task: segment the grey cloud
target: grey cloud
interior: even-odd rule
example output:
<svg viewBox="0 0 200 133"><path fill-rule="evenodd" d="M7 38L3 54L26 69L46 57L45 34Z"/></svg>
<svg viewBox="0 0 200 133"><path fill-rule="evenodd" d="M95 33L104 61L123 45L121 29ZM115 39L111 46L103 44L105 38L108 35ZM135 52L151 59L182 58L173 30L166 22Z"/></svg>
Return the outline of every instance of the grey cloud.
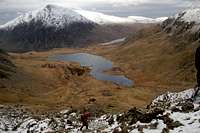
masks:
<svg viewBox="0 0 200 133"><path fill-rule="evenodd" d="M136 6L132 5L131 5L124 7L125 6L118 7L114 7L111 5L106 4L103 4L95 6L95 10L100 12L112 15L121 16L125 16L123 17L130 16L143 16L157 18L155 17L169 16L173 15L183 10L188 7L183 7L179 5L173 4L144 4ZM83 8L90 10L94 7L88 6Z"/></svg>

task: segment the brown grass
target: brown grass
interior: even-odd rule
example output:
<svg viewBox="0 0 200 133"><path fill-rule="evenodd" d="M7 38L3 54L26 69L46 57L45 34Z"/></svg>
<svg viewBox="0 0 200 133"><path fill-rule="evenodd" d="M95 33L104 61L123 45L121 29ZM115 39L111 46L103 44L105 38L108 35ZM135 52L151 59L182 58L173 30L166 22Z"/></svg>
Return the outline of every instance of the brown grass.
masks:
<svg viewBox="0 0 200 133"><path fill-rule="evenodd" d="M167 91L179 91L188 88L193 87L195 83L194 52L197 45L196 43L187 43L183 41L171 39L168 35L162 32L159 32L160 29L154 27L151 29L147 29L132 37L123 45L119 46L93 46L82 49L56 49L45 52L32 52L21 54L12 54L13 60L18 68L16 74L12 76L12 80L5 80L1 81L2 87L0 90L0 103L17 104L24 104L29 106L34 109L46 111L49 110L60 110L71 106L78 109L87 106L92 106L108 112L119 111L124 111L134 106L145 107L154 97ZM59 69L53 69L43 68L40 66L51 61L46 60L46 57L54 54L67 53L73 53L76 52L86 52L101 55L113 61L116 67L120 67L120 71L117 71L117 74L122 73L134 81L135 83L133 88L129 88L118 86L108 82L99 81L88 75L80 76L73 76L68 79L63 79L63 71ZM93 103L89 103L89 98L94 98L97 100ZM110 96L105 95L106 91ZM60 62L52 62L56 64Z"/></svg>
<svg viewBox="0 0 200 133"><path fill-rule="evenodd" d="M135 81L135 87L154 88L163 88L165 92L165 90L180 90L192 87L195 85L195 75L196 71L194 65L194 58L195 50L198 46L197 42L189 43L191 42L186 42L178 40L174 40L165 33L161 32L154 27L156 29L146 29L138 36L131 38L123 45L119 47L113 46L109 46L106 48L100 48L95 50L100 52L96 52L107 57L114 61L116 64L122 68L126 75Z"/></svg>
<svg viewBox="0 0 200 133"><path fill-rule="evenodd" d="M98 108L108 112L112 111L123 111L128 109L132 106L144 106L149 103L152 96L148 90L144 92L142 88L140 89L136 89L121 87L118 86L109 82L99 81L88 75L78 76L72 76L68 79L63 78L64 73L62 69L52 69L40 67L46 63L65 64L70 64L67 62L56 62L48 61L46 57L53 54L78 52L80 49L75 50L65 49L56 49L48 52L35 52L20 54L11 54L15 63L17 67L17 73L12 76L10 80L1 80L1 84L5 87L0 89L0 104L23 104L29 106L34 110L47 111L58 110L65 109L71 106L77 109L87 106L97 107ZM89 103L89 99L94 98L97 100L93 103ZM110 96L104 95L104 92L109 92ZM86 51L83 49L80 51Z"/></svg>

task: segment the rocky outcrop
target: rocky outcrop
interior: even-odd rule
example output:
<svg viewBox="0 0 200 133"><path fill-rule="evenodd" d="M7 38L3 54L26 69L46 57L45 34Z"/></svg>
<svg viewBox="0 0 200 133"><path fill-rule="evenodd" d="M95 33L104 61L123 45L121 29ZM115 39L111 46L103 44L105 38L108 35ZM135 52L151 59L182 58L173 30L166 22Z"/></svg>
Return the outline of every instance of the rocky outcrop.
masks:
<svg viewBox="0 0 200 133"><path fill-rule="evenodd" d="M194 110L194 106L192 102L188 101L187 101L181 104L181 111L185 112L187 112L185 113L190 112Z"/></svg>
<svg viewBox="0 0 200 133"><path fill-rule="evenodd" d="M57 29L56 27L46 27L40 22L36 22L34 21L27 24L23 24L19 25L13 29L11 30L1 30L0 33L0 42L1 40L0 47L3 49L8 51L21 52L36 50L46 50L54 48L71 47L76 47L80 46L85 43L86 43L86 40L84 39L90 32L93 29L94 25L89 23L87 23L75 22L69 25L68 25L61 29Z"/></svg>
<svg viewBox="0 0 200 133"><path fill-rule="evenodd" d="M168 92L159 96L153 100L149 106L150 108L159 107L166 109L170 109L177 105L181 103L189 100L190 101L193 95L194 91L194 89L189 89L181 92L179 92L175 93L177 92L171 93L173 92Z"/></svg>
<svg viewBox="0 0 200 133"><path fill-rule="evenodd" d="M73 64L59 63L46 63L48 64L44 64L40 67L44 68L53 69L61 69L64 73L64 78L67 79L68 79L72 76L83 76L89 74L90 69L88 67L84 67L77 65Z"/></svg>

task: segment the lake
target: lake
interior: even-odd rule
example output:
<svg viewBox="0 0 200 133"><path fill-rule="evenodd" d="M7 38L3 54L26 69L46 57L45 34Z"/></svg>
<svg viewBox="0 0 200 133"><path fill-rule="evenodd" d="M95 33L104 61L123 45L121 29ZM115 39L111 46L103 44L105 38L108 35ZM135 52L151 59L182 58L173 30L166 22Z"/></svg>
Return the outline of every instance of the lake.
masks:
<svg viewBox="0 0 200 133"><path fill-rule="evenodd" d="M90 71L91 76L95 77L97 80L108 81L112 82L116 84L124 86L131 87L133 86L133 81L129 79L123 75L113 75L105 73L103 72L110 69L113 67L113 63L110 61L100 56L90 54L86 53L76 53L74 54L66 54L56 55L49 57L50 60L59 61L67 61L76 62L80 63L81 66L86 66L91 68L91 73Z"/></svg>

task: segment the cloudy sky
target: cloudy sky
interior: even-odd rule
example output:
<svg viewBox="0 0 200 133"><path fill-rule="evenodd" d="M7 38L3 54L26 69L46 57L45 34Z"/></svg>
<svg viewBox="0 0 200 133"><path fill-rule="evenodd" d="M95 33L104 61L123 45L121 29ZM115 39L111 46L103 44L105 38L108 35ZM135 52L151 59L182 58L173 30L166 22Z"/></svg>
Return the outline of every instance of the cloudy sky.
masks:
<svg viewBox="0 0 200 133"><path fill-rule="evenodd" d="M121 16L129 16L134 15L150 17L155 18L155 17L170 16L186 8L192 8L196 6L200 5L200 0L0 0L0 24L6 23L8 21L16 17L22 13L27 11L36 9L41 7L49 3L54 4L56 4L72 8L79 8L83 9L96 11L112 15Z"/></svg>

